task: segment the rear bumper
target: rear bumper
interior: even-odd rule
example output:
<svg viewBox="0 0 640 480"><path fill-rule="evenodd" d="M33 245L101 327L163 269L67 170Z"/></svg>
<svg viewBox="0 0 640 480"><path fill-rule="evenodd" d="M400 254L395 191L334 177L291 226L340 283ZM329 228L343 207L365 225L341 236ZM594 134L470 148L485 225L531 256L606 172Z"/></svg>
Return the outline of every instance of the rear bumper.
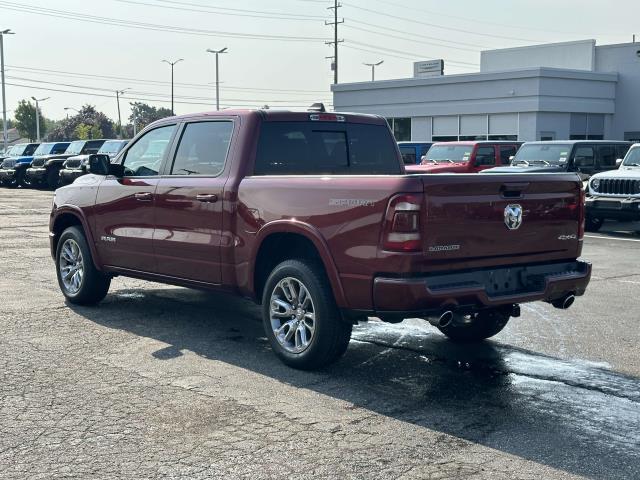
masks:
<svg viewBox="0 0 640 480"><path fill-rule="evenodd" d="M546 264L527 265L438 274L415 278L391 278L379 277L374 280L373 293L376 312L380 314L409 314L417 316L428 316L449 308L477 310L483 308L542 300L549 302L559 299L568 294L583 295L590 280L592 267L590 263L581 261Z"/></svg>
<svg viewBox="0 0 640 480"><path fill-rule="evenodd" d="M79 169L62 169L59 174L62 183L66 185L72 183L76 179L86 174L85 170Z"/></svg>
<svg viewBox="0 0 640 480"><path fill-rule="evenodd" d="M46 177L47 173L47 169L44 167L32 167L27 169L26 173L26 177L31 181L43 181Z"/></svg>
<svg viewBox="0 0 640 480"><path fill-rule="evenodd" d="M587 197L586 202L586 211L587 215L592 217L606 219L625 220L629 221L640 220L640 198Z"/></svg>

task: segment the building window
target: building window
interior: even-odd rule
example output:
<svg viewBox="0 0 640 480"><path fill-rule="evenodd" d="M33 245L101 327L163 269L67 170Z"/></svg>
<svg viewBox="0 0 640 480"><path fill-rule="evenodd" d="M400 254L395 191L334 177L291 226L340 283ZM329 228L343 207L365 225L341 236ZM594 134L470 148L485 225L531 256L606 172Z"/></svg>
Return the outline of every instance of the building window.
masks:
<svg viewBox="0 0 640 480"><path fill-rule="evenodd" d="M518 140L518 136L516 135L489 135L487 140L496 141L516 141Z"/></svg>
<svg viewBox="0 0 640 480"><path fill-rule="evenodd" d="M395 137L396 141L411 141L411 118L388 118L386 119Z"/></svg>
<svg viewBox="0 0 640 480"><path fill-rule="evenodd" d="M631 131L629 132L625 132L624 135L624 140L636 143L640 143L640 131Z"/></svg>
<svg viewBox="0 0 640 480"><path fill-rule="evenodd" d="M458 141L458 137L457 136L453 136L449 135L451 136L433 136L432 139L433 142L453 142Z"/></svg>
<svg viewBox="0 0 640 480"><path fill-rule="evenodd" d="M459 138L460 141L474 141L478 140L479 141L483 140L487 140L487 136L485 135L461 135Z"/></svg>

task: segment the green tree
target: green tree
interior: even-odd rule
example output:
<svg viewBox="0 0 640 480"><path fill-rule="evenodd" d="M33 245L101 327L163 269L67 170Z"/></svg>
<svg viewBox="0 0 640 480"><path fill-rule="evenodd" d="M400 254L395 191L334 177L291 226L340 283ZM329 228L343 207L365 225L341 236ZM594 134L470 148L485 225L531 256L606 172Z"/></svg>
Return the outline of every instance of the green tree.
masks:
<svg viewBox="0 0 640 480"><path fill-rule="evenodd" d="M28 138L32 141L36 139L37 134L36 117L36 107L29 101L25 100L21 100L16 108L14 112L15 121L15 125L21 136ZM39 108L40 122L40 133L43 138L47 130L47 120L43 117L40 109Z"/></svg>
<svg viewBox="0 0 640 480"><path fill-rule="evenodd" d="M90 125L83 123L81 123L76 126L73 133L75 139L84 140L102 138L103 136L101 129L95 125Z"/></svg>
<svg viewBox="0 0 640 480"><path fill-rule="evenodd" d="M76 133L76 128L81 124L88 125L92 128L85 134L93 136L90 138L114 138L116 133L115 126L113 122L103 113L96 110L94 106L90 105L84 105L77 115L64 120L60 121L54 130L52 130L48 138L53 141L58 141L73 140L77 138ZM84 131L81 127L80 131Z"/></svg>
<svg viewBox="0 0 640 480"><path fill-rule="evenodd" d="M129 116L129 120L132 124L135 122L137 130L139 131L148 125L153 122L173 115L170 109L162 107L158 108L141 102L130 102L132 114Z"/></svg>

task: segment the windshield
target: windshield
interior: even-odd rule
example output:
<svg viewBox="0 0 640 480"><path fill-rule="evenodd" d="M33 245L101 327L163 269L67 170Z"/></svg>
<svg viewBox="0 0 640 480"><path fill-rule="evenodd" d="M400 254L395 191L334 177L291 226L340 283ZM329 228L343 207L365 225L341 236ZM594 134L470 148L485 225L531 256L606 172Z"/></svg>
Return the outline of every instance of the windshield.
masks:
<svg viewBox="0 0 640 480"><path fill-rule="evenodd" d="M626 156L622 164L624 166L633 166L637 167L640 166L640 147L637 147L630 150Z"/></svg>
<svg viewBox="0 0 640 480"><path fill-rule="evenodd" d="M67 148L65 152L65 154L76 155L80 153L85 143L85 141L73 141Z"/></svg>
<svg viewBox="0 0 640 480"><path fill-rule="evenodd" d="M123 146L126 142L118 141L106 141L102 146L97 153L102 154L113 155L117 153L121 150Z"/></svg>
<svg viewBox="0 0 640 480"><path fill-rule="evenodd" d="M471 155L473 149L473 145L433 145L426 154L426 162L439 163L450 162L459 163L468 161Z"/></svg>
<svg viewBox="0 0 640 480"><path fill-rule="evenodd" d="M20 156L25 155L26 149L27 151L28 144L19 144L14 146L13 146L9 152L10 156Z"/></svg>
<svg viewBox="0 0 640 480"><path fill-rule="evenodd" d="M43 143L35 150L34 155L34 156L45 155L49 154L55 145L55 143Z"/></svg>
<svg viewBox="0 0 640 480"><path fill-rule="evenodd" d="M512 162L512 165L538 163L536 164L555 165L565 165L572 148L572 144L557 144L524 144L517 152Z"/></svg>

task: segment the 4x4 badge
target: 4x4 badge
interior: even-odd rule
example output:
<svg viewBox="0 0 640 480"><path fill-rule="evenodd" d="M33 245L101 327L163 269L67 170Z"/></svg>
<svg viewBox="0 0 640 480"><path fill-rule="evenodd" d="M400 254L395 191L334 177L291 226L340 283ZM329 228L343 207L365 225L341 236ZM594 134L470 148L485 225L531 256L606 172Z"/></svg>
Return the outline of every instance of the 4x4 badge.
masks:
<svg viewBox="0 0 640 480"><path fill-rule="evenodd" d="M512 230L516 230L521 226L523 218L523 210L521 205L517 204L510 204L505 207L504 214L504 222L508 229Z"/></svg>

